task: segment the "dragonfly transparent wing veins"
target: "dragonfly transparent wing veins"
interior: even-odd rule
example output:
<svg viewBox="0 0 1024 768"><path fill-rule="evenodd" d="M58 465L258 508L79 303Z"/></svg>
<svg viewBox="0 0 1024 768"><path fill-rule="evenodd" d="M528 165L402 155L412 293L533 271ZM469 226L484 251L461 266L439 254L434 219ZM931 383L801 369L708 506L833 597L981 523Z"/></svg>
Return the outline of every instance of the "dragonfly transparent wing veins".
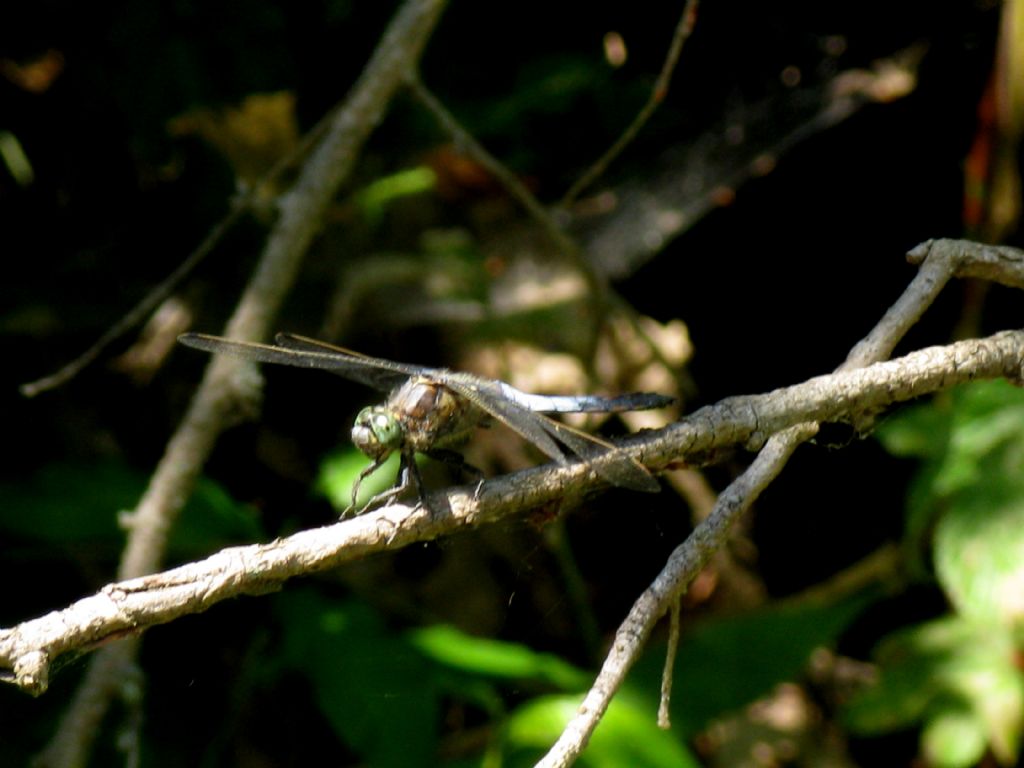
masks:
<svg viewBox="0 0 1024 768"><path fill-rule="evenodd" d="M423 490L413 458L415 453L450 454L449 447L462 443L476 426L490 417L509 427L552 459L564 463L568 460L562 446L589 463L596 473L614 485L647 492L659 491L659 483L644 466L613 444L548 417L546 413L595 412L617 412L665 407L674 398L652 393L632 393L616 397L541 395L523 392L506 383L466 373L407 364L369 356L309 338L283 333L276 336L274 345L240 341L190 332L179 337L181 343L204 351L233 355L260 362L327 370L370 387L391 393L384 404L362 410L352 430L353 442L375 462L360 475L360 480L375 470L393 451L402 453L401 491L412 478L422 499Z"/></svg>

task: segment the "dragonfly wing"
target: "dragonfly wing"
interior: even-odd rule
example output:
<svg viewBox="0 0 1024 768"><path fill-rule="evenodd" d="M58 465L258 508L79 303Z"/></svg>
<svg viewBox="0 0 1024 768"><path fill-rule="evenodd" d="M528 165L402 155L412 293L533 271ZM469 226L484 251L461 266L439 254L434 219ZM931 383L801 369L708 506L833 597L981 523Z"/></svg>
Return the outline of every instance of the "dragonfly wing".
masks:
<svg viewBox="0 0 1024 768"><path fill-rule="evenodd" d="M303 338L278 335L279 346L236 340L196 333L188 333L180 336L178 340L187 346L214 353L232 355L259 362L328 370L368 386L386 391L426 369L357 354L341 348L323 344L291 345L293 339Z"/></svg>
<svg viewBox="0 0 1024 768"><path fill-rule="evenodd" d="M413 376L430 376L440 371L431 368L374 357L340 346L296 334L280 332L275 335L275 344L292 350L315 353L328 356L335 361L319 367L383 390L391 389Z"/></svg>
<svg viewBox="0 0 1024 768"><path fill-rule="evenodd" d="M541 395L524 392L504 382L498 382L505 396L530 410L546 413L578 413L601 412L612 413L660 408L671 405L676 398L655 393L637 392L614 397L591 395L570 396L566 395Z"/></svg>
<svg viewBox="0 0 1024 768"><path fill-rule="evenodd" d="M549 418L541 413L531 410L516 400L508 400L504 383L457 374L450 374L444 383L531 442L553 459L564 461L564 452L557 446L556 439L582 459L592 462L595 471L614 485L653 493L660 490L660 485L644 466L625 453L613 460L608 454L621 452L612 444Z"/></svg>
<svg viewBox="0 0 1024 768"><path fill-rule="evenodd" d="M349 358L358 358L377 366L382 364L386 367L405 367L403 364L388 360L372 357L348 348L297 334L280 332L275 335L274 341L275 345L291 349L333 354Z"/></svg>
<svg viewBox="0 0 1024 768"><path fill-rule="evenodd" d="M577 455L590 463L596 473L615 486L646 492L659 492L661 487L657 480L642 464L613 444L602 439L545 416L537 414L543 421L547 430Z"/></svg>
<svg viewBox="0 0 1024 768"><path fill-rule="evenodd" d="M450 373L439 380L446 386L507 426L556 461L564 462L565 454L552 437L544 422L544 417L505 397L499 382L464 374Z"/></svg>

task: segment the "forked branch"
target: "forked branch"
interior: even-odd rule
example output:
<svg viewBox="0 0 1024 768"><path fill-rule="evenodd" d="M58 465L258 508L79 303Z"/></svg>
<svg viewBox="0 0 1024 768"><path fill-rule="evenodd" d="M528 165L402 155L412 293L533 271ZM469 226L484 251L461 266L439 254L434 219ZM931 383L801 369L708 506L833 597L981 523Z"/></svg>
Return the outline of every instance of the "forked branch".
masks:
<svg viewBox="0 0 1024 768"><path fill-rule="evenodd" d="M721 494L712 512L670 556L660 574L636 602L615 635L615 639L597 678L562 735L539 763L537 768L553 768L571 765L580 754L658 621L684 592L715 551L725 543L730 528L785 466L796 447L816 433L820 422L834 420L812 406L806 409L806 418L795 421L788 427L767 423L767 409L758 409L761 428L771 436L749 468ZM800 387L825 387L804 402L808 406L820 397L845 397L857 388L856 406L852 401L844 419L856 425L868 422L877 412L878 401L860 387L831 389L831 385L842 380L852 385L863 377L878 381L881 371L898 367L906 377L901 384L890 380L895 387L918 386L936 371L925 361L945 357L946 375L956 376L965 364L973 369L974 354L987 355L974 345L930 348L890 363L882 363L909 328L913 326L949 280L955 277L980 277L1014 287L1024 287L1024 251L958 240L930 240L911 250L907 259L920 266L917 276L869 335L856 345L834 375L811 380ZM1013 349L1023 336L1020 330L989 337L1000 347L1006 341L1003 377L1021 383L1024 350ZM753 405L748 398L733 398L734 408L745 409ZM671 685L663 684L663 696L667 696ZM913 358L923 365L905 365Z"/></svg>

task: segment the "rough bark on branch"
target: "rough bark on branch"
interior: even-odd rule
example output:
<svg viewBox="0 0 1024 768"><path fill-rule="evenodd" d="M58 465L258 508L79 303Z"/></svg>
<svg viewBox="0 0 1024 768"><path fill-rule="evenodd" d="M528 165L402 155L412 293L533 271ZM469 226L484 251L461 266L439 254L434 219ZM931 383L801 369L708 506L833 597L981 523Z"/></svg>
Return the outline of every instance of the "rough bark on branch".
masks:
<svg viewBox="0 0 1024 768"><path fill-rule="evenodd" d="M10 680L31 693L41 693L47 688L49 667L58 656L204 610L227 598L275 590L291 577L331 568L375 552L433 538L594 491L603 482L584 461L565 465L553 464L490 480L479 487L461 488L432 497L431 506L442 514L396 505L353 519L263 544L229 548L204 560L159 573L120 581L73 605L0 632L0 663ZM621 449L656 470L680 463L698 463L715 451L738 446L757 449L769 438L810 422L833 421L851 422L885 407L976 379L1005 378L1019 381L1024 353L1024 331L1006 331L990 337L921 350L898 359L856 370L834 373L765 394L730 398L701 410L664 429L642 433L620 444ZM655 589L659 602L671 597L671 591ZM766 461L771 452L763 452L754 466ZM749 494L738 496L737 504L751 500ZM696 536L690 546L700 545Z"/></svg>

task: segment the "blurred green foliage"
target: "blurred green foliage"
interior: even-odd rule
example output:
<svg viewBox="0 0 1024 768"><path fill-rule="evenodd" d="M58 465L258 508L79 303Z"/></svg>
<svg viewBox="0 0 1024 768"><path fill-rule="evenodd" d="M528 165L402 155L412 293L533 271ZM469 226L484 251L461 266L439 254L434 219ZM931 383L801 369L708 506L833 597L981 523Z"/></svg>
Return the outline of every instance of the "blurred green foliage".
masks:
<svg viewBox="0 0 1024 768"><path fill-rule="evenodd" d="M1003 766L1016 762L1024 723L1024 679L1019 664L1024 575L1024 390L997 380L958 388L925 405L914 406L883 424L877 436L892 454L922 461L908 496L907 551L916 554L919 575L930 561L939 584L950 603L950 615L895 632L880 643L875 655L881 674L878 684L850 703L846 713L849 726L860 733L882 733L922 724L922 751L932 765L959 768L976 764L988 749Z"/></svg>
<svg viewBox="0 0 1024 768"><path fill-rule="evenodd" d="M339 514L350 508L352 504L352 488L360 473L369 466L370 460L356 448L350 446L346 449L335 451L328 455L321 464L316 483L316 490L325 496ZM397 453L391 456L374 472L361 483L357 500L357 507L362 508L375 496L386 491L394 485L400 458Z"/></svg>
<svg viewBox="0 0 1024 768"><path fill-rule="evenodd" d="M443 710L463 710L462 719L482 725L476 765L531 766L553 743L574 714L593 674L524 645L471 636L448 625L435 625L401 632L389 627L365 604L351 600L334 601L310 590L292 591L275 599L276 615L285 636L281 663L304 673L339 740L374 766L464 764L461 760L437 762L436 752L444 732ZM812 651L835 638L872 598L865 595L830 603L808 602L700 623L683 637L676 668L671 730L665 732L655 725L664 648L655 643L613 702L585 751L581 764L594 767L634 766L638 768L697 765L685 744L713 718L723 716L770 692L775 684L800 677Z"/></svg>
<svg viewBox="0 0 1024 768"><path fill-rule="evenodd" d="M120 527L118 516L133 509L147 486L148 476L115 460L88 462L65 462L48 464L20 482L0 483L0 535L18 538L114 560L121 549L125 535ZM253 509L237 503L217 483L205 478L200 480L171 535L168 552L170 560L189 560L209 555L223 547L263 539L263 532Z"/></svg>
<svg viewBox="0 0 1024 768"><path fill-rule="evenodd" d="M685 733L696 734L715 718L738 710L770 692L779 683L801 679L813 651L818 648L832 646L840 634L876 596L870 593L843 597L832 601L811 600L780 604L735 616L726 616L700 623L681 639L676 666L676 688L673 696L672 721ZM650 669L647 674L648 685L653 686L655 669ZM660 663L656 653L649 663Z"/></svg>

